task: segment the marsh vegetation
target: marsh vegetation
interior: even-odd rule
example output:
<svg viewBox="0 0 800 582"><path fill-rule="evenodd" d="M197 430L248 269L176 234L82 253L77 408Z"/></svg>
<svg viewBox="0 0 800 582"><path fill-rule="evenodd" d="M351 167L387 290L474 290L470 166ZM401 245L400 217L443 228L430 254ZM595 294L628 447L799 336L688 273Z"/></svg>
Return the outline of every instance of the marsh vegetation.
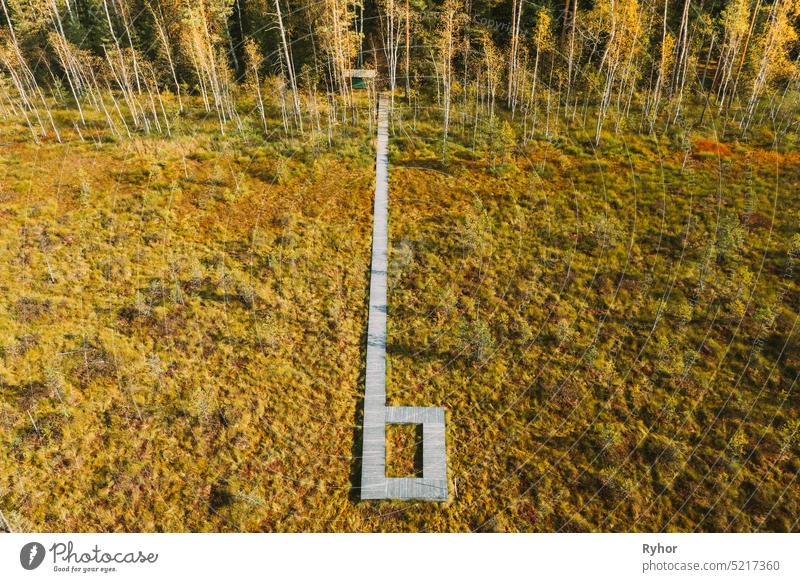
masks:
<svg viewBox="0 0 800 582"><path fill-rule="evenodd" d="M556 2L314 2L140 2L0 0L0 526L13 531L466 531L795 530L800 513L798 393L800 154L797 150L797 3L789 0ZM391 91L389 405L445 406L451 498L445 503L359 503L356 483L374 167L375 93ZM389 440L401 474L413 472L414 431ZM383 80L356 91L347 72L353 67L377 67Z"/></svg>

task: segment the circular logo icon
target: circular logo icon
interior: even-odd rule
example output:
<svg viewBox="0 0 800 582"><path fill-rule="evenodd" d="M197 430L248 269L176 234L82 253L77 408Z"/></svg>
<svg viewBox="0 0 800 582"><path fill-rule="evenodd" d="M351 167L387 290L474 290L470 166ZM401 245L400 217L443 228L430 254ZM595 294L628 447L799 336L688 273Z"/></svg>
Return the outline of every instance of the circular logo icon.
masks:
<svg viewBox="0 0 800 582"><path fill-rule="evenodd" d="M40 566L45 557L45 549L43 545L37 542L30 542L23 546L20 552L20 562L23 568L27 570L33 570Z"/></svg>

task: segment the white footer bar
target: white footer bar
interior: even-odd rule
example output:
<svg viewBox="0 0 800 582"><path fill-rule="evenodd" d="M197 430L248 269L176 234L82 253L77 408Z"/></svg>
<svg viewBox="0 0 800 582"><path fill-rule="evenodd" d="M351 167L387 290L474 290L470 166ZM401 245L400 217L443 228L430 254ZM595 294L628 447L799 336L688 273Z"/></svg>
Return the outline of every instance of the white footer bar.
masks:
<svg viewBox="0 0 800 582"><path fill-rule="evenodd" d="M62 534L0 534L0 577L3 581L70 580L94 579L120 581L186 580L195 575L197 580L337 580L378 582L444 580L675 580L742 580L759 581L800 580L800 536L791 534Z"/></svg>

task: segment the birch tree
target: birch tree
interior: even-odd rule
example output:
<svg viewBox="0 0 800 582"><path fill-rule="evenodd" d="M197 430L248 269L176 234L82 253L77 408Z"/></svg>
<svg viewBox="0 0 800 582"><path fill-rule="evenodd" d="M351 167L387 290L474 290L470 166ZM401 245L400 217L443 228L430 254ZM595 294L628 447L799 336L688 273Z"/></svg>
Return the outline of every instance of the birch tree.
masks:
<svg viewBox="0 0 800 582"><path fill-rule="evenodd" d="M763 33L759 39L757 53L759 57L756 71L746 109L741 122L742 131L747 131L752 121L759 100L768 82L782 76L791 76L796 69L797 65L790 55L790 48L798 39L797 29L793 26L793 22L800 14L800 0L778 0L772 5Z"/></svg>
<svg viewBox="0 0 800 582"><path fill-rule="evenodd" d="M655 85L652 91L649 106L649 110L650 122L649 120L650 131L652 131L658 116L663 90L671 74L674 61L675 36L668 29L668 14L669 0L664 0L664 4L662 22L662 31L661 42L659 46L659 59L657 65L656 78Z"/></svg>
<svg viewBox="0 0 800 582"><path fill-rule="evenodd" d="M537 12L536 24L533 35L533 47L535 52L531 86L530 102L533 118L530 133L531 138L535 131L538 111L537 90L538 79L540 63L543 54L548 53L552 51L553 38L552 31L552 17L548 9L544 8L540 8Z"/></svg>
<svg viewBox="0 0 800 582"><path fill-rule="evenodd" d="M408 24L404 18L399 0L379 0L378 4L381 34L383 42L383 49L388 68L391 106L394 107L394 99L397 81L398 60L402 37ZM408 41L406 41L406 47L408 52ZM408 62L405 67L408 68Z"/></svg>
<svg viewBox="0 0 800 582"><path fill-rule="evenodd" d="M599 2L595 7L593 17L603 30L609 30L604 53L600 63L600 69L604 75L603 89L600 96L595 132L594 144L599 144L605 119L616 86L621 91L635 79L636 59L641 50L642 19L640 6L637 0L609 0L605 2Z"/></svg>
<svg viewBox="0 0 800 582"><path fill-rule="evenodd" d="M456 38L459 34L465 19L463 0L445 0L440 16L439 29L440 36L438 45L443 91L443 158L446 156L451 110L453 78L453 66Z"/></svg>
<svg viewBox="0 0 800 582"><path fill-rule="evenodd" d="M718 67L720 71L718 92L717 92L718 112L721 112L730 91L731 101L735 95L735 89L733 82L735 74L734 68L739 59L749 29L750 15L750 0L732 0L722 13L722 22L724 33Z"/></svg>
<svg viewBox="0 0 800 582"><path fill-rule="evenodd" d="M291 91L295 117L296 118L301 134L303 130L302 113L300 105L297 82L293 60L287 39L287 34L281 10L280 0L274 0L276 14L276 18L279 30L281 42L281 53L289 81Z"/></svg>
<svg viewBox="0 0 800 582"><path fill-rule="evenodd" d="M343 112L347 111L352 105L351 82L346 73L357 55L360 44L362 40L361 36L352 26L354 19L354 3L349 0L323 0L309 6L309 14L312 19L315 38L325 59L331 81L337 88L344 104Z"/></svg>
<svg viewBox="0 0 800 582"><path fill-rule="evenodd" d="M520 29L523 7L523 0L512 0L511 25L511 41L509 50L508 69L507 100L507 106L512 110L512 116L516 109L517 101L519 59L520 47Z"/></svg>

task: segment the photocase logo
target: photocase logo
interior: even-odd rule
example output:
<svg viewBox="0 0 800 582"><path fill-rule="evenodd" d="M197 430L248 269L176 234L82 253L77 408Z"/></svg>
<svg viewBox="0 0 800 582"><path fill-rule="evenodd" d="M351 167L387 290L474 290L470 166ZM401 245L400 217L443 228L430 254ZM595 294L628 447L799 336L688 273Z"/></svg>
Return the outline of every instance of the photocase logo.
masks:
<svg viewBox="0 0 800 582"><path fill-rule="evenodd" d="M37 542L30 542L23 546L20 552L20 562L23 568L27 570L33 570L40 566L44 559L46 554L44 546Z"/></svg>

